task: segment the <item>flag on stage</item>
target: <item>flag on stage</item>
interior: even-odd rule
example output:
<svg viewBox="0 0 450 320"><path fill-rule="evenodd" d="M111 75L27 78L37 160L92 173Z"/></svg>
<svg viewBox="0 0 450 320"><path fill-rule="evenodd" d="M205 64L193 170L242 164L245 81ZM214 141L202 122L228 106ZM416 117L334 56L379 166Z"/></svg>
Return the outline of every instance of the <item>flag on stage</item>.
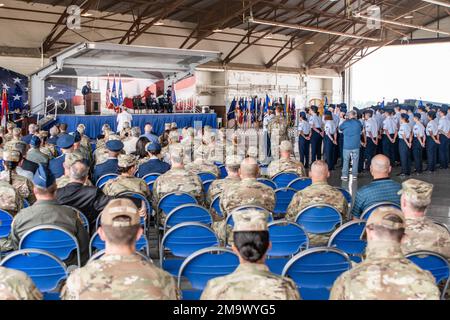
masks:
<svg viewBox="0 0 450 320"><path fill-rule="evenodd" d="M118 105L118 100L116 88L116 80L114 75L112 90L111 95L111 102L112 102L114 106L118 106L119 104Z"/></svg>
<svg viewBox="0 0 450 320"><path fill-rule="evenodd" d="M175 89L175 84L176 83L172 82L172 86L171 101L173 106L175 106L177 102L176 94Z"/></svg>
<svg viewBox="0 0 450 320"><path fill-rule="evenodd" d="M383 100L380 105L380 108L383 109L385 108L385 101Z"/></svg>
<svg viewBox="0 0 450 320"><path fill-rule="evenodd" d="M119 106L123 104L124 98L123 99L123 94L122 83L121 76L119 73L119 80L118 97L118 104Z"/></svg>
<svg viewBox="0 0 450 320"><path fill-rule="evenodd" d="M8 101L7 90L4 88L2 91L2 96L1 109L0 113L1 125L5 127L7 122L8 108Z"/></svg>
<svg viewBox="0 0 450 320"><path fill-rule="evenodd" d="M267 93L266 96L264 106L264 113L267 113L269 109L271 106L271 101L269 96L268 95Z"/></svg>
<svg viewBox="0 0 450 320"><path fill-rule="evenodd" d="M230 106L229 110L227 114L227 120L235 119L236 118L235 114L236 108L236 100L234 97L233 99Z"/></svg>
<svg viewBox="0 0 450 320"><path fill-rule="evenodd" d="M111 92L110 83L109 74L108 74L106 90L106 106L110 106L109 105L111 102Z"/></svg>
<svg viewBox="0 0 450 320"><path fill-rule="evenodd" d="M11 104L12 106L12 110L14 110L19 109L21 112L24 106L22 99L23 92L19 84L16 84L15 87L14 93L12 99L13 99Z"/></svg>

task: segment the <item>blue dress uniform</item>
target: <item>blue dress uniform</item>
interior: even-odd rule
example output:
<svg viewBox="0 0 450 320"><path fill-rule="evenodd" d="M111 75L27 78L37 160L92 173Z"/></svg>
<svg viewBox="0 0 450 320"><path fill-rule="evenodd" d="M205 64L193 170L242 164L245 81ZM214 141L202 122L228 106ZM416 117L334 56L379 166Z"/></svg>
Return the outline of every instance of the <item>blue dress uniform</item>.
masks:
<svg viewBox="0 0 450 320"><path fill-rule="evenodd" d="M309 122L310 125L312 130L311 142L311 163L315 162L317 160L321 160L322 141L323 139L321 134L322 130L322 125L320 117L316 114L316 113L318 109L314 106L310 108L313 110L315 114L311 115Z"/></svg>
<svg viewBox="0 0 450 320"><path fill-rule="evenodd" d="M324 158L327 163L329 171L334 170L334 162L335 144L333 143L334 139L334 135L336 134L337 129L335 124L333 120L326 120L325 122L324 129L325 133L324 142Z"/></svg>
<svg viewBox="0 0 450 320"><path fill-rule="evenodd" d="M417 113L417 114L414 115L414 119L416 119L420 122L416 122L413 128L413 141L412 150L415 167L415 172L418 173L422 173L423 169L423 146L421 142L425 136L425 127L424 127L422 122L421 121L421 115Z"/></svg>
<svg viewBox="0 0 450 320"><path fill-rule="evenodd" d="M437 145L434 138L438 135L438 125L435 120L436 115L433 111L429 111L428 116L432 119L428 123L426 129L426 136L427 136L426 140L427 162L427 166L426 171L434 172L436 168L437 156Z"/></svg>
<svg viewBox="0 0 450 320"><path fill-rule="evenodd" d="M370 109L364 113L370 115L370 118L365 121L366 142L367 142L365 149L364 155L364 159L366 162L366 168L369 168L371 163L372 159L375 155L377 147L378 142L377 144L378 133L378 126L376 120L372 117L373 113Z"/></svg>
<svg viewBox="0 0 450 320"><path fill-rule="evenodd" d="M118 174L118 161L117 157L109 157L108 160L101 164L96 166L93 175L93 181L96 183L98 179L104 175L109 174ZM118 140L111 140L106 143L106 147L109 151L118 153L122 150L124 146L122 142Z"/></svg>
<svg viewBox="0 0 450 320"><path fill-rule="evenodd" d="M338 128L338 145L339 157L341 160L341 166L340 164L341 168L343 164L343 150L344 140L344 136L341 130L339 130L339 127L344 123L345 119L345 117L343 117L339 119Z"/></svg>
<svg viewBox="0 0 450 320"><path fill-rule="evenodd" d="M395 164L395 143L397 130L397 126L395 120L393 119L392 115L388 110L388 115L383 122L382 126L383 130L382 145L383 154L389 158L392 166ZM390 141L393 140L394 142Z"/></svg>
<svg viewBox="0 0 450 320"><path fill-rule="evenodd" d="M447 110L441 109L440 113L441 117L439 120L438 128L439 132L439 139L440 143L438 146L439 161L441 169L448 169L449 163L449 140L448 136L450 129L450 122L447 117Z"/></svg>
<svg viewBox="0 0 450 320"><path fill-rule="evenodd" d="M300 115L301 119L298 126L299 138L299 146L300 162L302 162L303 163L305 168L309 168L309 154L310 142L311 141L304 138L309 136L311 132L311 127L309 123L304 119L306 119L306 115L303 111Z"/></svg>
<svg viewBox="0 0 450 320"><path fill-rule="evenodd" d="M170 165L163 161L162 161L155 156L152 156L152 158L138 167L137 177L142 178L146 175L152 173L157 173L162 174L166 172L170 169ZM149 142L146 146L146 151L154 154L159 153L161 149L160 143L155 143Z"/></svg>
<svg viewBox="0 0 450 320"><path fill-rule="evenodd" d="M408 146L412 131L410 124L407 122L405 122L400 125L399 134L399 151L401 166L401 175L405 175L409 176L411 173L411 150L409 146ZM406 114L402 114L402 118L407 121L409 121L409 116Z"/></svg>
<svg viewBox="0 0 450 320"><path fill-rule="evenodd" d="M64 169L63 165L65 160L65 154L63 153L62 155L49 161L49 168L52 173L56 179L64 175ZM57 140L57 144L56 142L57 147L63 150L68 150L72 148L75 142L75 138L71 135L67 134L60 136Z"/></svg>

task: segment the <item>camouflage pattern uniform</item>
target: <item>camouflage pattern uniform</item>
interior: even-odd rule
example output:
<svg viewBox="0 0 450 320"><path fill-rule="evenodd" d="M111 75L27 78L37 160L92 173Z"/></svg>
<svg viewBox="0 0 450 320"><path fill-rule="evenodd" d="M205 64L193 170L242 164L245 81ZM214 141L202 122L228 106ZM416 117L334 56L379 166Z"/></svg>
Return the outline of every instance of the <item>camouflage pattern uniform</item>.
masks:
<svg viewBox="0 0 450 320"><path fill-rule="evenodd" d="M171 275L155 266L150 262L135 254L130 256L112 255L104 255L100 259L90 262L86 266L71 273L62 291L61 296L62 300L177 300L180 296L174 279Z"/></svg>
<svg viewBox="0 0 450 320"><path fill-rule="evenodd" d="M77 161L79 161L85 159L83 154L78 150L80 149L76 150L71 153L66 154L65 160L64 164L69 168ZM66 185L70 183L70 176L69 176L64 175L59 178L56 179L57 189L62 188L66 186ZM87 186L93 186L92 182L88 179L87 179L84 185Z"/></svg>
<svg viewBox="0 0 450 320"><path fill-rule="evenodd" d="M224 189L234 185L235 184L241 181L239 177L231 177L227 176L227 178L214 180L209 187L206 199L207 204L211 204L215 197L222 193Z"/></svg>
<svg viewBox="0 0 450 320"><path fill-rule="evenodd" d="M298 161L292 159L280 158L279 160L275 160L271 162L267 170L267 173L270 178L272 178L277 174L283 172L292 172L297 174L301 177L306 177L306 172L304 167L302 163Z"/></svg>
<svg viewBox="0 0 450 320"><path fill-rule="evenodd" d="M399 244L395 242L385 241L380 241L376 243L369 243L366 249L366 259L362 262L340 276L335 282L331 291L330 300L439 300L440 296L439 290L436 286L434 277L428 271L424 271L404 257Z"/></svg>
<svg viewBox="0 0 450 320"><path fill-rule="evenodd" d="M294 221L300 211L312 205L319 204L325 204L330 205L337 209L342 214L343 220L347 217L348 206L347 202L341 192L337 189L331 186L326 182L317 182L304 189L296 193L290 203L287 209L286 218L287 220ZM310 241L310 246L319 246L326 245L329 238L332 232L328 234L308 234Z"/></svg>
<svg viewBox="0 0 450 320"><path fill-rule="evenodd" d="M49 159L50 160L56 157L57 154L55 146L47 144L40 148L41 153L42 153L48 157Z"/></svg>
<svg viewBox="0 0 450 320"><path fill-rule="evenodd" d="M30 148L27 153L26 155L26 159L33 162L38 164L41 163L47 165L49 161L49 157L45 154L40 151L40 149L36 148Z"/></svg>
<svg viewBox="0 0 450 320"><path fill-rule="evenodd" d="M13 136L12 133L13 129L16 128L16 124L12 122L8 122L7 125L7 132L9 133L4 134L3 139L4 137L4 143L5 143L11 140Z"/></svg>
<svg viewBox="0 0 450 320"><path fill-rule="evenodd" d="M0 181L9 182L11 178L11 184L19 193L22 198L27 200L30 204L30 205L34 203L36 199L33 192L33 185L31 181L24 177L19 175L14 171L5 171L0 172Z"/></svg>
<svg viewBox="0 0 450 320"><path fill-rule="evenodd" d="M268 267L264 264L247 262L248 263L241 263L234 272L226 276L213 279L209 281L201 297L202 300L299 300L300 296L295 283L290 279L276 275L270 272ZM237 212L233 214L234 224L233 232L259 232L268 230L267 221L267 213L252 209L248 209Z"/></svg>
<svg viewBox="0 0 450 320"><path fill-rule="evenodd" d="M6 182L0 180L0 209L4 210L14 216L23 208L23 199L17 190L13 186Z"/></svg>
<svg viewBox="0 0 450 320"><path fill-rule="evenodd" d="M146 198L151 199L151 194L149 189L147 185L144 180L131 176L120 175L116 179L112 179L107 182L103 188L103 192L105 195L114 196L124 192L129 192L138 193L144 195Z"/></svg>
<svg viewBox="0 0 450 320"><path fill-rule="evenodd" d="M70 181L70 177L65 175L58 178L56 180L57 188L59 189L64 187L71 182ZM85 186L93 186L92 182L88 179L87 179L84 185Z"/></svg>
<svg viewBox="0 0 450 320"><path fill-rule="evenodd" d="M193 174L197 174L203 172L209 172L214 173L219 179L220 175L220 171L218 167L213 163L202 159L203 158L197 158L197 159L190 163L186 164L185 169L193 173Z"/></svg>
<svg viewBox="0 0 450 320"><path fill-rule="evenodd" d="M42 300L43 298L42 294L36 287L32 280L23 272L17 270L9 269L4 267L0 267L0 300Z"/></svg>
<svg viewBox="0 0 450 320"><path fill-rule="evenodd" d="M286 120L283 115L275 115L272 120L268 124L268 132L270 139L271 143L272 157L278 158L275 156L278 155L279 150L278 147L281 141L288 140L288 125Z"/></svg>

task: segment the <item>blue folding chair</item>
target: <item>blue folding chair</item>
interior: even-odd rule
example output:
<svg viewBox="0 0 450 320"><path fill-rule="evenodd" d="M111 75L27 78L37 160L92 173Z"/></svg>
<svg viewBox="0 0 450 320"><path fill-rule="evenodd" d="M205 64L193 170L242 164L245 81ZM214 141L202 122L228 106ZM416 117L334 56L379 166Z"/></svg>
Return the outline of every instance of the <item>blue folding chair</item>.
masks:
<svg viewBox="0 0 450 320"><path fill-rule="evenodd" d="M96 149L96 143L91 142L91 149L92 153L94 153Z"/></svg>
<svg viewBox="0 0 450 320"><path fill-rule="evenodd" d="M330 232L334 230L342 224L342 217L339 211L335 208L329 205L323 204L317 204L308 207L299 212L295 220L295 222L302 226L306 232L314 234L325 234Z"/></svg>
<svg viewBox="0 0 450 320"><path fill-rule="evenodd" d="M210 212L213 209L218 216L223 217L223 215L222 211L220 207L220 194L216 196L211 203L210 208Z"/></svg>
<svg viewBox="0 0 450 320"><path fill-rule="evenodd" d="M301 177L294 180L289 183L288 188L291 188L297 191L300 191L306 188L312 184L312 180L309 178L305 178Z"/></svg>
<svg viewBox="0 0 450 320"><path fill-rule="evenodd" d="M28 208L30 206L29 202L25 199L23 199L23 208Z"/></svg>
<svg viewBox="0 0 450 320"><path fill-rule="evenodd" d="M107 174L102 176L97 180L96 184L96 188L97 187L101 189L102 189L107 182L112 179L115 179L119 176L116 174Z"/></svg>
<svg viewBox="0 0 450 320"><path fill-rule="evenodd" d="M190 290L182 290L182 295L184 300L198 300L200 297L203 290L206 286L208 281L215 278L227 275L235 271L235 270L239 264L239 259L231 250L223 248L212 247L199 250L185 259L180 268L178 275L178 286L181 290L181 278L186 277L189 281L192 287Z"/></svg>
<svg viewBox="0 0 450 320"><path fill-rule="evenodd" d="M170 212L166 218L164 226L164 231L181 223L188 222L196 222L201 223L207 225L212 225L213 221L212 217L208 210L201 206L197 204L188 204L182 205L177 207Z"/></svg>
<svg viewBox="0 0 450 320"><path fill-rule="evenodd" d="M328 247L332 247L337 248L348 254L351 260L357 263L360 263L365 252L367 241L360 239L363 233L366 225L365 221L358 220L356 221L351 221L343 225L337 229L331 236L328 243Z"/></svg>
<svg viewBox="0 0 450 320"><path fill-rule="evenodd" d="M202 183L209 180L216 180L217 178L217 177L214 173L210 172L201 172L197 174L200 179L202 182Z"/></svg>
<svg viewBox="0 0 450 320"><path fill-rule="evenodd" d="M153 192L153 187L154 183L156 180L160 175L159 173L150 173L141 178L146 182L151 192L152 190Z"/></svg>
<svg viewBox="0 0 450 320"><path fill-rule="evenodd" d="M274 210L274 214L275 218L282 218L286 215L287 209L292 199L296 193L297 191L293 189L287 188L280 188L276 190L275 191L275 198L276 200Z"/></svg>
<svg viewBox="0 0 450 320"><path fill-rule="evenodd" d="M290 172L281 172L277 174L271 179L275 182L275 183L277 186L277 188L283 188L288 187L289 184L296 179L299 178L298 174Z"/></svg>
<svg viewBox="0 0 450 320"><path fill-rule="evenodd" d="M28 230L22 237L19 244L19 249L38 249L46 251L54 255L63 261L68 259L74 250L76 250L78 267L81 267L81 254L78 240L68 231L63 228L52 225L39 225L41 226L34 227Z"/></svg>
<svg viewBox="0 0 450 320"><path fill-rule="evenodd" d="M1 261L1 266L21 271L27 274L32 280L36 286L43 294L45 300L59 300L59 292L54 292L59 286L60 282L67 278L68 274L65 264L57 257L50 253L42 250L34 249L25 249L12 252Z"/></svg>
<svg viewBox="0 0 450 320"><path fill-rule="evenodd" d="M266 264L273 273L281 275L283 268L290 258L302 250L308 249L309 245L309 240L307 235L303 228L296 223L283 220L273 222L268 225L269 237L272 245L267 254Z"/></svg>
<svg viewBox="0 0 450 320"><path fill-rule="evenodd" d="M207 180L202 182L203 186L204 193L207 194L208 191L211 184L214 180Z"/></svg>
<svg viewBox="0 0 450 320"><path fill-rule="evenodd" d="M157 207L165 213L168 214L175 208L181 205L190 204L197 204L197 200L191 195L187 193L183 192L174 192L167 194L160 199Z"/></svg>
<svg viewBox="0 0 450 320"><path fill-rule="evenodd" d="M360 218L360 219L365 220L367 221L371 214L377 209L381 207L392 207L401 210L400 206L394 203L390 202L381 202L370 206L366 209L365 209Z"/></svg>
<svg viewBox="0 0 450 320"><path fill-rule="evenodd" d="M88 261L88 263L99 259L104 255L106 251L104 249L102 250L96 251L90 258ZM140 251L136 251L135 253L145 260L146 260L153 263L152 259L148 256L145 255L141 252Z"/></svg>
<svg viewBox="0 0 450 320"><path fill-rule="evenodd" d="M225 165L220 165L219 168L220 172L220 176L222 179L227 177L228 175L228 173L226 169Z"/></svg>
<svg viewBox="0 0 450 320"><path fill-rule="evenodd" d="M98 251L106 249L105 248L105 243L100 237L97 231L92 235L92 236L89 243L89 255L90 257L95 253ZM145 250L146 255L149 256L149 244L145 234L142 234L141 238L137 241L135 245L136 251L141 251Z"/></svg>
<svg viewBox="0 0 450 320"><path fill-rule="evenodd" d="M278 189L277 188L277 185L272 180L265 178L257 178L257 182L258 181L270 187L274 190Z"/></svg>
<svg viewBox="0 0 450 320"><path fill-rule="evenodd" d="M198 250L210 247L219 246L219 241L214 231L209 227L203 224L195 222L185 222L177 225L170 229L164 236L161 242L160 249L160 263L162 268L173 275L177 276L181 265L185 258ZM167 258L165 253L168 249L173 257Z"/></svg>
<svg viewBox="0 0 450 320"><path fill-rule="evenodd" d="M11 231L11 225L14 218L13 217L11 214L4 210L0 209L0 238L7 238L9 235Z"/></svg>
<svg viewBox="0 0 450 320"><path fill-rule="evenodd" d="M352 196L349 191L348 191L345 189L340 187L336 187L336 189L337 189L342 193L348 204L350 207L352 204Z"/></svg>
<svg viewBox="0 0 450 320"><path fill-rule="evenodd" d="M338 249L323 247L309 249L299 253L290 260L283 269L282 276L289 276L297 285L302 299L307 300L329 300L330 291L336 279L344 272L350 270L351 266L351 262L346 253Z"/></svg>
<svg viewBox="0 0 450 320"><path fill-rule="evenodd" d="M441 299L444 299L450 279L450 266L447 260L442 256L437 253L429 251L418 251L406 255L407 260L408 259L422 269L430 272L435 278L436 284L440 285L443 283L446 285L442 291Z"/></svg>

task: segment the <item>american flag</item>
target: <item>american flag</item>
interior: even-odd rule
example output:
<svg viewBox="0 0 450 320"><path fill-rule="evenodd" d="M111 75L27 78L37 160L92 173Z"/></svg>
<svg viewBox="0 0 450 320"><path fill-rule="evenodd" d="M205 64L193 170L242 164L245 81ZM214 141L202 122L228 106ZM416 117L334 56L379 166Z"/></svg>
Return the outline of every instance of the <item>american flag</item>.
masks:
<svg viewBox="0 0 450 320"><path fill-rule="evenodd" d="M29 103L28 98L28 78L24 75L15 72L4 68L0 67L0 92L6 91L7 98L9 109L12 111L18 109L21 111L24 107L28 107Z"/></svg>

